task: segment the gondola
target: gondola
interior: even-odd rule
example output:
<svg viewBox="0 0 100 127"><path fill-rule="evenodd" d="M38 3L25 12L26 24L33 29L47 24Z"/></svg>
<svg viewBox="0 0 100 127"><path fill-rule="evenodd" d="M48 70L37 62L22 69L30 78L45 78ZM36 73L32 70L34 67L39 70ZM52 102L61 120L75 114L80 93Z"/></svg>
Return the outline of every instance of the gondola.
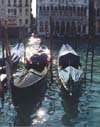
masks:
<svg viewBox="0 0 100 127"><path fill-rule="evenodd" d="M38 53L33 54L29 59L26 59L26 62L25 67L20 75L18 80L16 80L16 82L12 84L12 88L11 93L12 91L12 96L13 104L16 106L22 106L23 104L25 105L29 103L31 101L33 101L34 104L36 100L41 97L44 96L47 86L46 88L46 79L47 75L50 65L50 52L48 48L44 45L41 45L37 52Z"/></svg>
<svg viewBox="0 0 100 127"><path fill-rule="evenodd" d="M82 80L83 74L83 72L81 68L80 57L75 51L69 44L63 44L59 52L57 63L58 63L58 75L59 81L61 85L61 86L64 90L67 93L71 96L74 96L80 88Z"/></svg>
<svg viewBox="0 0 100 127"><path fill-rule="evenodd" d="M11 59L13 70L15 69L18 64L21 57L24 53L24 44L22 43L17 43L15 47L13 49L12 47L11 54ZM0 74L5 74L6 72L6 65L5 64L6 58L2 58L2 56L0 56Z"/></svg>

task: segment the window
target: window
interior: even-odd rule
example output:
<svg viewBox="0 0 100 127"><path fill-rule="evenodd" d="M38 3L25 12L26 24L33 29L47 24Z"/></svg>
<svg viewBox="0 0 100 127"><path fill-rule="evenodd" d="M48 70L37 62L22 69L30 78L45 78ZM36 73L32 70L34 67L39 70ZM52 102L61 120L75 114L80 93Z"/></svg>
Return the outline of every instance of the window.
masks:
<svg viewBox="0 0 100 127"><path fill-rule="evenodd" d="M16 6L16 0L14 0L14 6Z"/></svg>
<svg viewBox="0 0 100 127"><path fill-rule="evenodd" d="M8 15L10 13L10 9L8 9Z"/></svg>
<svg viewBox="0 0 100 127"><path fill-rule="evenodd" d="M80 11L81 11L80 7L77 7L77 15L80 16Z"/></svg>
<svg viewBox="0 0 100 127"><path fill-rule="evenodd" d="M53 6L51 6L51 10L53 10Z"/></svg>
<svg viewBox="0 0 100 127"><path fill-rule="evenodd" d="M2 0L1 3L4 4L4 0Z"/></svg>
<svg viewBox="0 0 100 127"><path fill-rule="evenodd" d="M57 7L55 7L55 10L57 10Z"/></svg>
<svg viewBox="0 0 100 127"><path fill-rule="evenodd" d="M79 34L81 31L81 25L79 21L78 24L78 30L77 28Z"/></svg>
<svg viewBox="0 0 100 127"><path fill-rule="evenodd" d="M86 16L87 8L86 6L84 9L84 16Z"/></svg>
<svg viewBox="0 0 100 127"><path fill-rule="evenodd" d="M41 12L42 8L42 7L40 6L39 8Z"/></svg>
<svg viewBox="0 0 100 127"><path fill-rule="evenodd" d="M100 33L100 20L97 21L97 27L98 25L97 29L97 32Z"/></svg>
<svg viewBox="0 0 100 127"><path fill-rule="evenodd" d="M17 13L16 9L14 9L14 15L18 14Z"/></svg>
<svg viewBox="0 0 100 127"><path fill-rule="evenodd" d="M84 23L83 28L83 33L86 33L86 25Z"/></svg>
<svg viewBox="0 0 100 127"><path fill-rule="evenodd" d="M22 7L22 0L19 0L19 6Z"/></svg>
<svg viewBox="0 0 100 127"><path fill-rule="evenodd" d="M22 19L19 19L19 24L22 25Z"/></svg>
<svg viewBox="0 0 100 127"><path fill-rule="evenodd" d="M46 9L44 5L43 9L45 12Z"/></svg>
<svg viewBox="0 0 100 127"><path fill-rule="evenodd" d="M49 11L49 7L47 5L47 11Z"/></svg>
<svg viewBox="0 0 100 127"><path fill-rule="evenodd" d="M26 6L28 6L28 0L26 0L25 5Z"/></svg>
<svg viewBox="0 0 100 127"><path fill-rule="evenodd" d="M100 16L100 8L97 8L97 16Z"/></svg>
<svg viewBox="0 0 100 127"><path fill-rule="evenodd" d="M64 3L64 0L62 0L62 3Z"/></svg>
<svg viewBox="0 0 100 127"><path fill-rule="evenodd" d="M28 23L28 19L26 19L25 22L26 26Z"/></svg>
<svg viewBox="0 0 100 127"><path fill-rule="evenodd" d="M12 1L8 0L8 6L11 6L11 2Z"/></svg>
<svg viewBox="0 0 100 127"><path fill-rule="evenodd" d="M20 8L19 11L20 16L22 16L22 8Z"/></svg>
<svg viewBox="0 0 100 127"><path fill-rule="evenodd" d="M43 22L41 20L40 25L40 32L43 32Z"/></svg>
<svg viewBox="0 0 100 127"><path fill-rule="evenodd" d="M46 21L45 24L45 32L48 32L48 21Z"/></svg>
<svg viewBox="0 0 100 127"><path fill-rule="evenodd" d="M28 15L28 9L29 8L25 9L25 15Z"/></svg>

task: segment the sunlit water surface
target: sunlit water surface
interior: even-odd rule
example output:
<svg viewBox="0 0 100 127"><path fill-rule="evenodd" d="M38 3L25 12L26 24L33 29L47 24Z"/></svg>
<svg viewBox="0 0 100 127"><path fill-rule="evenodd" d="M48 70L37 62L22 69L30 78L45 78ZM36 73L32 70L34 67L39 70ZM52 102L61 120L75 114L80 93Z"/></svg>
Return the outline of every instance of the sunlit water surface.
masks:
<svg viewBox="0 0 100 127"><path fill-rule="evenodd" d="M60 90L60 86L57 79L57 68L56 63L58 51L64 41L60 40L57 41L55 41L56 45L54 43L53 47L54 49L53 58L54 56L53 65L53 80L54 80L51 84L50 74L48 75L47 84L48 88L43 100L36 105L35 106L35 107L31 105L31 110L29 106L29 109L28 107L22 110L20 110L20 108L18 113L14 108L9 91L7 92L5 96L4 107L0 109L0 126L25 126L46 127L99 127L100 125L100 44L97 43L95 47L94 67L93 80L92 84L91 85L90 78L90 66L88 66L87 81L87 82L82 84L81 93L81 94L77 99L66 97L68 96L63 95L62 91ZM27 41L28 42L26 50L27 57L31 55L33 51L35 53L40 43L40 40L33 39L33 37L32 37L25 41ZM86 47L87 47L86 43L79 44L79 45L75 47L75 41L73 42L69 41L79 54L81 56L81 60L83 69L84 69L86 56ZM46 39L43 39L41 43L46 44L50 47L50 42ZM17 71L16 76L21 71L22 66L19 66L19 68ZM15 44L13 40L12 41L11 46L13 47ZM89 58L89 63L91 63L91 55ZM0 50L1 52L1 47Z"/></svg>

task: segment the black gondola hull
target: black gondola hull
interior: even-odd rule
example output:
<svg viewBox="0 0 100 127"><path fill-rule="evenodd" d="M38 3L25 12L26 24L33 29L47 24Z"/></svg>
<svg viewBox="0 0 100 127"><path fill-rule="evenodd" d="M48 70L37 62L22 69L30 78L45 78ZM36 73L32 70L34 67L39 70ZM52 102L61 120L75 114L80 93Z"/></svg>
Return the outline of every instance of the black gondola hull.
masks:
<svg viewBox="0 0 100 127"><path fill-rule="evenodd" d="M59 83L61 84L61 89L64 93L65 94L71 96L75 96L73 97L77 96L76 97L80 95L81 91L82 79L76 82L71 81L73 82L67 82L66 84L64 83L59 79Z"/></svg>
<svg viewBox="0 0 100 127"><path fill-rule="evenodd" d="M34 104L35 102L36 104L39 99L40 101L40 97L42 100L44 96L47 88L47 82L46 77L45 75L42 79L35 83L34 83L30 86L22 88L20 88L12 84L12 100L14 105L16 106L20 106L24 104L25 105L26 105L31 102Z"/></svg>

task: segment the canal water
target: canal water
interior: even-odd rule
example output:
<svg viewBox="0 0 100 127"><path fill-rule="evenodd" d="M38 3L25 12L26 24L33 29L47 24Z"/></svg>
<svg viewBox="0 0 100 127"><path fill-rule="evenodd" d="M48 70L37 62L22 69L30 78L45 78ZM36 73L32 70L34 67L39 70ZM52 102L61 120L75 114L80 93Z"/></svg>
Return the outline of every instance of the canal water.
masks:
<svg viewBox="0 0 100 127"><path fill-rule="evenodd" d="M91 56L91 52L89 52L88 69L86 77L87 79L85 83L82 83L81 90L79 96L76 98L71 98L64 94L63 95L63 91L59 88L61 88L60 84L58 83L57 74L57 55L62 43L69 43L77 52L81 57L81 61L83 70L85 69L86 52L87 46L87 41L85 40L79 42L78 40L74 40L58 39L59 40L54 40L53 45L53 81L51 84L51 78L50 74L48 75L47 84L47 90L43 99L38 100L38 104L31 105L31 101L27 108L24 104L23 109L17 109L13 106L10 93L8 90L5 94L5 96L4 107L2 108L0 103L0 127L21 126L42 127L99 127L100 125L100 42L96 41L94 45L94 50L95 48L94 56L93 81L91 84L90 80L91 76L90 72ZM29 49L30 47L29 51L27 48L27 52L29 56L30 53L32 49L32 52L35 47L35 51L39 45L40 41L31 37L27 40L28 44L27 45ZM47 45L50 46L50 41L47 39L42 39L42 43ZM11 46L13 47L17 41L13 40L11 42ZM16 73L17 75L21 70L21 66L19 66L19 68ZM1 52L1 47L0 50ZM15 78L16 80L16 75Z"/></svg>

